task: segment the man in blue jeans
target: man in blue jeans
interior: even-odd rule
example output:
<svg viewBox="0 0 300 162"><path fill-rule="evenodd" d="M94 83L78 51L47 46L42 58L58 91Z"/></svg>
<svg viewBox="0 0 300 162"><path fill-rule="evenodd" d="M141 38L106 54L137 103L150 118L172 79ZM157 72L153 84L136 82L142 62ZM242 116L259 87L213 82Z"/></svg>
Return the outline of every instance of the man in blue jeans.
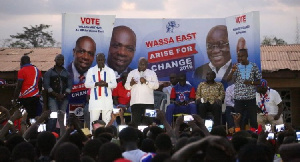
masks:
<svg viewBox="0 0 300 162"><path fill-rule="evenodd" d="M65 130L64 121L64 115L67 108L68 102L68 97L67 99L68 94L70 94L72 87L72 81L70 77L69 76L69 72L63 67L64 61L64 57L61 53L55 57L55 66L47 71L44 76L44 87L48 92L48 105L51 112L57 113L58 120L60 127L60 135L63 135L66 129ZM56 123L56 119L54 118L50 119L48 125L49 131L53 131L55 129Z"/></svg>
<svg viewBox="0 0 300 162"><path fill-rule="evenodd" d="M195 99L196 95L195 96L195 91L194 87L188 84L186 84L186 74L182 73L178 75L179 84L177 84L172 88L170 98L171 104L167 106L166 114L166 118L169 124L173 123L172 122L173 114L181 113L190 114L197 114L197 108L195 103Z"/></svg>

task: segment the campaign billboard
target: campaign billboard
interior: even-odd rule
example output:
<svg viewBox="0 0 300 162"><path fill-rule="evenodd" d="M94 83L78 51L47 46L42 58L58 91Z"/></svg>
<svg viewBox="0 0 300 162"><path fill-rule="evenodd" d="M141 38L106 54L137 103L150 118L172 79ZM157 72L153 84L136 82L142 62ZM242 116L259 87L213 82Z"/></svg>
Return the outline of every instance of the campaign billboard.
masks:
<svg viewBox="0 0 300 162"><path fill-rule="evenodd" d="M83 116L82 109L84 107L87 100L86 96L88 92L84 85L85 77L87 72L89 68L95 65L95 57L97 53L105 53L107 52L115 20L115 15L95 15L75 14L71 14L64 13L62 16L62 53L65 57L65 63L64 65L70 74L72 79L73 85L71 94L69 96L69 104L70 112L77 114L77 116Z"/></svg>
<svg viewBox="0 0 300 162"><path fill-rule="evenodd" d="M187 79L196 88L198 84L206 79L206 72L211 69L217 73L216 81L221 81L226 87L233 82L226 82L226 78L233 64L237 63L237 55L236 51L239 40L243 42L238 44L244 44L243 48L247 48L249 53L249 61L254 62L260 67L260 45L259 12L252 12L244 14L225 18L195 19L138 19L116 18L115 26L125 26L130 28L136 34L136 47L133 59L129 66L132 70L138 67L138 61L140 57L146 57L149 63L148 68L155 71L160 81L169 81L169 73L186 73Z"/></svg>
<svg viewBox="0 0 300 162"><path fill-rule="evenodd" d="M62 53L65 57L65 67L71 71L80 68L76 68L74 62L77 52L90 53L87 51L79 51L75 48L77 39L83 36L87 36L94 40L96 47L95 53L103 52L106 56L108 66L114 70L118 79L123 71L129 71L138 67L138 61L142 56L148 59L148 68L155 71L160 81L169 81L169 77L170 73L186 73L188 81L195 87L201 82L206 80L206 75L207 71L212 70L216 72L216 81L222 82L225 88L233 82L226 82L227 75L230 71L233 64L237 63L237 50L241 48L247 48L249 55L249 61L254 62L261 68L260 57L260 43L259 12L256 11L222 18L157 18L153 19L145 18L115 18L115 16L68 14L63 14ZM72 95L75 103L79 97L82 101L86 94L86 90L83 83L79 83L80 74L74 75ZM82 66L81 73L89 67L95 65L94 57L91 59L85 58L78 61L77 65Z"/></svg>

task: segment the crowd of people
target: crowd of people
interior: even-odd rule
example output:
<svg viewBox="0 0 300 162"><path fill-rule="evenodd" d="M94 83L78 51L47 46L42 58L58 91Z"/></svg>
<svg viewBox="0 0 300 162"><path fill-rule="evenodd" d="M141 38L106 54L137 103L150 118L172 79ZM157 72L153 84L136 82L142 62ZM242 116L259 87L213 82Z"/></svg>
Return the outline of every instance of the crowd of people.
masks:
<svg viewBox="0 0 300 162"><path fill-rule="evenodd" d="M122 32L131 43L128 45L113 34L107 65L105 56L102 52L96 55L96 65L90 68L95 52L95 42L87 36L79 38L73 51L75 60L67 68L63 68L64 56L60 54L55 57L55 65L42 76L38 68L31 64L29 56L22 56L20 63L21 67L18 73L18 79L13 100L14 111L10 112L7 108L0 106L1 129L0 134L0 161L96 161L114 162L129 161L137 162L142 161L241 161L295 161L300 160L298 138L295 130L288 124L283 122L282 114L283 108L281 97L277 91L269 87L267 81L263 79L256 64L248 60L248 50L243 48L238 50L238 64L232 64L227 43L215 44L213 40L216 35L215 31L227 36L226 27L218 25L209 32L207 40L211 45L207 47L210 51L209 55L213 66L207 63L205 70L198 69L197 74L206 79L195 88L187 80L185 73L170 74L170 83L160 85L156 73L147 68L148 62L146 58L140 57L137 69L126 68L131 61L134 54L136 39L133 31L125 27L114 28L115 33ZM66 113L74 84L79 91L89 88L84 112ZM164 111L154 107L154 90L169 94L170 98L170 103ZM215 49L227 51L228 57L224 58L228 64L229 70L222 68L223 64L218 66L218 59L212 56ZM39 100L42 88L44 88L46 104L41 112L38 111ZM222 104L226 105L225 115L226 123L222 122ZM84 124L77 118L76 114L85 113ZM123 53L129 53L132 57L121 61ZM150 117L145 115L148 109L156 111ZM225 80L232 85L225 90L223 84ZM130 121L125 120L124 113L131 113ZM119 69L110 66L121 64ZM222 82L214 81L221 76ZM76 69L79 74L69 72ZM180 114L176 119L174 114ZM223 77L224 73L229 74ZM276 127L285 124L279 128Z"/></svg>

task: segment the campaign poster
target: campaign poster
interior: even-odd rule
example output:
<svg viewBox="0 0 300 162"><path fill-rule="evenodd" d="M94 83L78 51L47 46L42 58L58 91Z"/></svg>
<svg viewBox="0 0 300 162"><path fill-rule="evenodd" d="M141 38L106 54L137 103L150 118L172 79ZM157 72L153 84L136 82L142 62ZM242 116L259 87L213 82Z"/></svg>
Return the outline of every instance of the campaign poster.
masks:
<svg viewBox="0 0 300 162"><path fill-rule="evenodd" d="M64 13L62 16L62 53L65 57L65 62L64 66L69 72L71 76L73 84L72 91L69 97L69 108L71 108L73 112L73 108L77 107L83 108L87 100L87 94L88 92L84 85L86 73L87 73L88 69L96 64L96 54L101 53L107 54L106 53L108 49L112 31L114 26L115 19L115 15L95 15L75 14L71 14ZM82 110L76 110L79 112Z"/></svg>
<svg viewBox="0 0 300 162"><path fill-rule="evenodd" d="M248 60L251 62L255 62L259 69L261 69L260 54L260 27L259 14L258 10L253 12L247 13L239 15L231 16L226 18L226 23L228 31L228 36L233 45L233 48L231 48L231 52L233 60L233 64L237 62L237 51L242 48L244 48L248 50Z"/></svg>
<svg viewBox="0 0 300 162"><path fill-rule="evenodd" d="M237 22L238 16L232 16L227 18L191 19L135 19L117 18L115 22L115 27L120 26L125 26L130 28L136 35L136 48L131 62L128 66L132 69L137 68L139 58L144 57L148 59L148 68L155 71L160 81L169 81L169 77L170 73L186 73L188 81L195 87L201 82L206 80L206 74L208 70L212 70L216 72L216 81L222 82L225 88L233 82L227 82L226 80L233 64L237 62L236 57L237 40L242 36L246 40L249 51L249 57L250 61L255 62L260 68L259 21L259 12L251 12L244 15L246 20L242 22Z"/></svg>

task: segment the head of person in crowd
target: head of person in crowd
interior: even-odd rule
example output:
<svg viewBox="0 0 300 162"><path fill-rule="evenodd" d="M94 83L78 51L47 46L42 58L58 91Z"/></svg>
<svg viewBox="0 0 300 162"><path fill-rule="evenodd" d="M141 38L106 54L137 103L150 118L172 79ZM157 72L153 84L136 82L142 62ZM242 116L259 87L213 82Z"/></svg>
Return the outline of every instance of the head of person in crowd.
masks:
<svg viewBox="0 0 300 162"><path fill-rule="evenodd" d="M145 152L154 152L152 153L156 152L154 141L154 140L147 138L143 140L141 145L140 149Z"/></svg>
<svg viewBox="0 0 300 162"><path fill-rule="evenodd" d="M218 69L217 70L221 68L223 66L229 61L230 61L231 57L229 45L228 34L227 27L224 25L218 25L212 28L211 28L207 35L206 40L206 46L208 57L213 66L214 66Z"/></svg>
<svg viewBox="0 0 300 162"><path fill-rule="evenodd" d="M141 57L139 60L138 67L138 71L141 72L145 71L147 69L148 63L147 59L145 57Z"/></svg>
<svg viewBox="0 0 300 162"><path fill-rule="evenodd" d="M247 49L246 42L246 40L242 37L241 36L238 40L236 48L236 52L237 54L239 50L242 49Z"/></svg>
<svg viewBox="0 0 300 162"><path fill-rule="evenodd" d="M37 147L41 153L41 155L46 156L50 155L50 153L56 142L56 138L55 137L52 133L48 131L43 131L45 132L41 132L37 137Z"/></svg>
<svg viewBox="0 0 300 162"><path fill-rule="evenodd" d="M58 54L55 58L54 62L55 60L55 66L60 67L62 67L64 64L64 56L62 54Z"/></svg>
<svg viewBox="0 0 300 162"><path fill-rule="evenodd" d="M10 161L11 155L11 153L8 148L4 146L0 146L0 161L5 162L6 162Z"/></svg>
<svg viewBox="0 0 300 162"><path fill-rule="evenodd" d="M68 161L79 162L80 160L80 151L78 147L74 144L69 142L65 142L58 146L58 147L56 151L54 156L54 160L57 162L64 162Z"/></svg>
<svg viewBox="0 0 300 162"><path fill-rule="evenodd" d="M98 139L91 139L93 140L89 140L84 146L82 150L82 154L83 156L87 156L91 157L96 161L97 161L98 151L103 143Z"/></svg>
<svg viewBox="0 0 300 162"><path fill-rule="evenodd" d="M186 84L186 74L184 73L180 73L178 76L178 81L180 85L181 86L185 86Z"/></svg>
<svg viewBox="0 0 300 162"><path fill-rule="evenodd" d="M300 161L300 156L299 152L300 148L300 144L298 143L291 143L289 144L284 144L279 147L279 153L282 159L282 161L295 162Z"/></svg>
<svg viewBox="0 0 300 162"><path fill-rule="evenodd" d="M26 64L30 64L31 60L30 62L30 57L26 55L25 55L21 57L20 66L22 66Z"/></svg>
<svg viewBox="0 0 300 162"><path fill-rule="evenodd" d="M125 143L134 143L136 144L138 140L138 134L135 128L131 127L127 127L123 129L122 129L120 133L119 132L119 137L121 145Z"/></svg>
<svg viewBox="0 0 300 162"><path fill-rule="evenodd" d="M105 55L103 53L99 53L99 55L98 53L96 59L98 67L99 68L101 69L104 68L105 64L105 59L106 61Z"/></svg>
<svg viewBox="0 0 300 162"><path fill-rule="evenodd" d="M100 148L98 152L98 161L105 162L111 162L117 159L122 158L122 151L120 147L117 144L109 142L104 144L100 147Z"/></svg>
<svg viewBox="0 0 300 162"><path fill-rule="evenodd" d="M174 86L178 83L178 79L176 73L171 73L169 77L170 81L170 83Z"/></svg>
<svg viewBox="0 0 300 162"><path fill-rule="evenodd" d="M83 147L85 142L87 141L83 141L88 139L83 139L80 133L78 132L73 132L75 133L71 133L69 137L69 142L71 142L71 143L76 145L80 151L81 150L82 150Z"/></svg>
<svg viewBox="0 0 300 162"><path fill-rule="evenodd" d="M216 77L216 73L215 72L210 70L210 71L207 72L206 77L206 81L211 83L214 82L214 81Z"/></svg>
<svg viewBox="0 0 300 162"><path fill-rule="evenodd" d="M11 157L12 161L35 161L36 154L35 153L35 149L33 145L27 142L22 142L15 146L15 147L12 152Z"/></svg>
<svg viewBox="0 0 300 162"><path fill-rule="evenodd" d="M155 141L157 136L162 133L163 133L163 129L157 126L151 126L147 132L146 137L151 139Z"/></svg>
<svg viewBox="0 0 300 162"><path fill-rule="evenodd" d="M7 137L7 142L6 140L5 144L9 149L12 153L13 148L18 144L25 141L23 137L21 135L17 134L13 133L15 134L12 134Z"/></svg>
<svg viewBox="0 0 300 162"><path fill-rule="evenodd" d="M102 120L95 120L97 121L93 121L92 124L92 130L95 130L101 127L103 127L103 129L106 125L106 123Z"/></svg>
<svg viewBox="0 0 300 162"><path fill-rule="evenodd" d="M83 36L77 39L75 48L73 50L73 54L74 60L73 62L75 67L79 74L83 74L88 71L88 70L91 66L94 60L94 56L96 51L96 44L94 40L91 37L87 36Z"/></svg>
<svg viewBox="0 0 300 162"><path fill-rule="evenodd" d="M155 140L155 145L157 149L157 152L155 153L164 153L170 155L171 155L172 148L173 146L172 147L172 142L169 136L169 135L162 133L160 134L159 134Z"/></svg>
<svg viewBox="0 0 300 162"><path fill-rule="evenodd" d="M257 86L257 92L264 95L267 91L268 89L268 85L266 80L265 79L261 79L260 85Z"/></svg>
<svg viewBox="0 0 300 162"><path fill-rule="evenodd" d="M221 125L213 127L210 133L211 135L215 135L223 137L226 137L227 133L226 135L226 131L223 125Z"/></svg>
<svg viewBox="0 0 300 162"><path fill-rule="evenodd" d="M242 131L237 132L234 134L233 134L231 142L236 151L239 152L240 149L247 144L254 144L256 143L256 139L253 139L251 135L248 131L244 130L240 130Z"/></svg>
<svg viewBox="0 0 300 162"><path fill-rule="evenodd" d="M187 143L189 139L188 137L182 137L178 139L175 144L174 149L175 152L179 150L184 147Z"/></svg>
<svg viewBox="0 0 300 162"><path fill-rule="evenodd" d="M136 36L133 30L126 26L116 26L118 27L114 27L112 34L109 50L108 55L107 63L109 67L116 71L120 74L126 70L131 62L134 56L136 48Z"/></svg>
<svg viewBox="0 0 300 162"><path fill-rule="evenodd" d="M243 65L247 65L249 63L248 58L248 53L247 49L240 49L238 53L238 62L242 64Z"/></svg>
<svg viewBox="0 0 300 162"><path fill-rule="evenodd" d="M238 161L241 162L245 162L260 161L269 162L273 162L274 158L274 153L268 146L261 144L249 144L241 148L241 149L238 154Z"/></svg>

